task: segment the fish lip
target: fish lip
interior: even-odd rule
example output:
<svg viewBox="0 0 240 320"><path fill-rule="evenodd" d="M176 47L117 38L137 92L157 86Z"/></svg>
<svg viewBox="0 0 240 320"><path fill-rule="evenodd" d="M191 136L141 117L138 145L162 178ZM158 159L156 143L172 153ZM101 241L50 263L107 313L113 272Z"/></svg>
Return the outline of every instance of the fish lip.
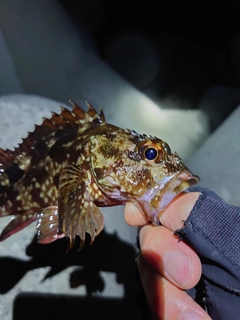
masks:
<svg viewBox="0 0 240 320"><path fill-rule="evenodd" d="M184 167L178 174L174 175L172 179L170 180L168 185L163 192L161 201L160 202L164 206L161 208L159 208L162 212L166 207L176 196L190 187L196 184L200 181L200 178L196 175L195 175L186 167Z"/></svg>
<svg viewBox="0 0 240 320"><path fill-rule="evenodd" d="M190 187L198 183L199 183L200 179L199 176L192 174L192 172L186 167L182 169L176 177L173 177L176 179L174 179L176 183L172 190L176 195L184 191Z"/></svg>
<svg viewBox="0 0 240 320"><path fill-rule="evenodd" d="M152 207L150 204L151 208L150 210L149 210L147 215L149 219L154 225L158 225L160 224L160 220L159 219L166 208L176 196L190 187L196 184L200 181L200 178L196 175L192 174L192 173L188 168L184 167L179 173L174 175L169 181L166 187L162 189L162 193L160 201L159 201L157 206Z"/></svg>

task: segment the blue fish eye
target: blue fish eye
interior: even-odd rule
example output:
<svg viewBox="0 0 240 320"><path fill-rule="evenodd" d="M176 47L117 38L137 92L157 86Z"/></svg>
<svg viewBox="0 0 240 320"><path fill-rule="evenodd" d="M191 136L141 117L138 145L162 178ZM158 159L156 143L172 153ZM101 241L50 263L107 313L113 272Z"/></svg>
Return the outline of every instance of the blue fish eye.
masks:
<svg viewBox="0 0 240 320"><path fill-rule="evenodd" d="M150 148L152 147L148 148L147 148L145 152L145 156L147 160L152 160L156 159L156 158L158 154L157 150L154 148Z"/></svg>

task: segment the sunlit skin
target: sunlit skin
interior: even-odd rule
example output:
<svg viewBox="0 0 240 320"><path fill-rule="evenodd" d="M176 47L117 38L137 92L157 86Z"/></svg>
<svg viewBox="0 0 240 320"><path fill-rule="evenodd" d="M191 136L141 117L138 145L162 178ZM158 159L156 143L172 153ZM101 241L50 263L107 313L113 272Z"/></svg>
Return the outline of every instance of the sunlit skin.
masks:
<svg viewBox="0 0 240 320"><path fill-rule="evenodd" d="M184 291L191 288L197 284L200 278L202 270L200 260L196 253L186 244L178 239L172 232L183 227L183 221L187 219L200 193L196 192L190 193L183 193L176 197L161 215L160 220L162 226L154 226L148 223L146 218L132 203L128 202L125 207L125 220L129 225L142 227L139 233L139 237L141 252L137 259L137 264L142 282L148 302L154 314L156 319L168 320L183 319L189 320L206 319L211 319L199 305Z"/></svg>

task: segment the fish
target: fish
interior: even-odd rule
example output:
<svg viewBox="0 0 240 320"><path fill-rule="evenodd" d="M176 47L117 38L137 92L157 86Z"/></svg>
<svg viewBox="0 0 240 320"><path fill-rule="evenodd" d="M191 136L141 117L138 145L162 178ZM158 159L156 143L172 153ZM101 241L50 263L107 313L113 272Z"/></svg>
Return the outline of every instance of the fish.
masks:
<svg viewBox="0 0 240 320"><path fill-rule="evenodd" d="M35 129L13 150L7 149L0 149L0 217L13 216L0 235L0 242L36 221L38 242L47 244L64 237L69 238L69 250L73 247L77 235L81 240L79 250L84 246L87 232L90 236L91 244L104 227L104 218L99 207L122 205L131 200L153 225L160 225L159 217L163 211L177 195L193 185L199 182L199 177L191 173L177 153L172 151L167 143L157 137L139 133L130 129L123 129L107 123L101 107L99 113L87 102L87 111L71 101L72 110L62 107L60 113L52 112L51 118L43 118L42 125L35 125Z"/></svg>

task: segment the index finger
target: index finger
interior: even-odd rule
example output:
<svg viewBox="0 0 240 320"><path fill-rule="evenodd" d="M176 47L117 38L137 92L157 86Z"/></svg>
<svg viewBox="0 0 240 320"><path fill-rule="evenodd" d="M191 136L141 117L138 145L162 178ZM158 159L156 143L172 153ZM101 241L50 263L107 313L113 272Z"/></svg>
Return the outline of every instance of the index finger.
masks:
<svg viewBox="0 0 240 320"><path fill-rule="evenodd" d="M128 224L131 226L141 226L145 225L150 222L149 221L147 217L142 213L140 211L131 201L127 202L124 208L124 218L127 224Z"/></svg>

